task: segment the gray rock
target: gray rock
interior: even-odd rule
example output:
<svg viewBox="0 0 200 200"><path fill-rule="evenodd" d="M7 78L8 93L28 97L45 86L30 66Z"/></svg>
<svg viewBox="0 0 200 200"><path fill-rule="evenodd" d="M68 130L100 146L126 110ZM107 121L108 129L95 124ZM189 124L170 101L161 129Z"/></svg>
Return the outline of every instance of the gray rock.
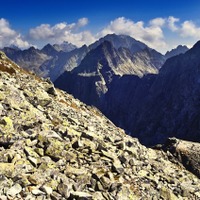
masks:
<svg viewBox="0 0 200 200"><path fill-rule="evenodd" d="M41 187L41 190L45 192L47 195L51 195L53 192L52 188L44 185L44 186Z"/></svg>
<svg viewBox="0 0 200 200"><path fill-rule="evenodd" d="M7 196L9 196L14 197L22 191L22 189L21 185L17 184L16 184L13 186L6 192Z"/></svg>
<svg viewBox="0 0 200 200"><path fill-rule="evenodd" d="M33 189L31 192L32 194L36 196L44 195L46 194L42 191L38 189Z"/></svg>
<svg viewBox="0 0 200 200"><path fill-rule="evenodd" d="M69 191L69 189L68 185L66 185L62 183L61 182L58 186L58 190L59 194L61 194L63 197L68 198L69 198L70 194Z"/></svg>
<svg viewBox="0 0 200 200"><path fill-rule="evenodd" d="M83 200L92 200L92 195L88 193L84 192L71 192L70 197L70 199Z"/></svg>

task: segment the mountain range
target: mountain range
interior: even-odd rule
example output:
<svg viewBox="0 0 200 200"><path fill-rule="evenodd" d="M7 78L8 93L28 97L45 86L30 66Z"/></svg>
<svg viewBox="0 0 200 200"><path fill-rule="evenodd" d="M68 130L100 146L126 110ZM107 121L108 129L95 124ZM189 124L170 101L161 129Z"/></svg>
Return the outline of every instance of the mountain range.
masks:
<svg viewBox="0 0 200 200"><path fill-rule="evenodd" d="M148 73L158 73L158 71L165 61L167 56L169 59L170 54L163 56L158 52L150 48L145 44L134 39L129 36L112 34L104 37L89 46L85 45L79 48L72 44L67 42L63 42L62 44L53 44L55 45L48 44L40 50L34 47L29 47L31 48L25 50L21 50L13 46L3 48L2 51L6 53L6 55L18 64L25 69L31 70L39 76L48 77L54 82L60 75L66 71L70 71L77 67L81 62L86 55L92 50L96 49L99 45L106 41L110 42L117 53L116 61L119 69L119 74L133 74L137 75L141 77ZM173 55L179 54L184 49L179 49L176 51L175 49Z"/></svg>
<svg viewBox="0 0 200 200"><path fill-rule="evenodd" d="M164 55L149 47L145 44L134 39L128 36L111 34L104 37L89 46L84 45L80 49L66 42L61 45L52 45L48 44L40 50L33 47L23 51L15 48L4 48L3 51L18 64L24 68L30 70L43 77L49 77L54 82L55 86L66 91L87 104L96 106L110 119L118 126L123 128L131 135L139 138L142 143L146 145L154 145L158 143L162 143L170 136L174 136L185 139L191 139L189 135L195 114L195 109L193 109L192 116L189 116L185 113L190 113L191 102L188 102L190 98L185 97L184 104L181 97L175 97L180 93L183 95L180 90L180 77L189 76L185 71L177 73L182 65L191 65L190 60L186 59L194 49L189 50L184 46L179 46ZM198 141L198 129L192 139ZM183 94L187 78L182 82ZM185 63L181 62L176 64L178 59L183 59ZM181 106L189 104L184 110ZM195 96L186 92L192 98ZM177 87L177 92L170 92L175 90ZM69 50L64 51L64 47ZM199 128L194 128L194 131ZM185 123L181 125L184 120Z"/></svg>

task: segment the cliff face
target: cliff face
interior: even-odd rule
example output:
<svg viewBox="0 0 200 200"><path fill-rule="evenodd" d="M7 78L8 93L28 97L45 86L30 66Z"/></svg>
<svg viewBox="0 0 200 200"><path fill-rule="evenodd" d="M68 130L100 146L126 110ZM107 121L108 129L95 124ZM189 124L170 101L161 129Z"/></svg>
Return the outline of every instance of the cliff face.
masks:
<svg viewBox="0 0 200 200"><path fill-rule="evenodd" d="M138 115L138 119L133 123L132 128L133 132L139 133L141 139L145 142L145 139L152 138L152 141L160 140L161 143L166 137L173 136L180 138L199 142L200 129L199 122L199 96L200 92L199 85L199 80L200 72L199 74L200 59L199 55L200 49L200 44L199 42L194 45L194 47L185 53L167 60L160 71L159 75L155 79L155 80L151 86L148 90L146 97L143 102L143 105Z"/></svg>
<svg viewBox="0 0 200 200"><path fill-rule="evenodd" d="M0 53L0 172L1 176L0 183L0 195L2 199L12 198L17 199L36 199L40 198L47 199L131 199L181 199L184 197L190 199L196 199L200 198L200 181L180 164L170 162L167 155L163 151L149 149L141 145L137 139L132 138L124 133L125 132L115 126L95 108L87 106L64 92L56 89L49 80L43 80L20 69L17 65L13 63L2 53Z"/></svg>

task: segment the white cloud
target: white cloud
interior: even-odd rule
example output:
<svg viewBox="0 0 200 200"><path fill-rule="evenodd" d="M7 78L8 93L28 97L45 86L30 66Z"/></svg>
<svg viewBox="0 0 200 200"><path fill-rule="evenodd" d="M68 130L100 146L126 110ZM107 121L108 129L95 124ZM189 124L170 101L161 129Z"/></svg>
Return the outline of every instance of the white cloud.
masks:
<svg viewBox="0 0 200 200"><path fill-rule="evenodd" d="M26 41L23 38L19 32L18 34L15 30L11 29L9 22L6 19L2 18L0 20L0 47L10 46L11 45L15 45L21 48L26 48L30 46L30 44Z"/></svg>
<svg viewBox="0 0 200 200"><path fill-rule="evenodd" d="M179 36L185 38L189 38L200 39L200 27L197 26L193 21L189 20L187 20L181 23L177 24L179 21L180 23L180 19L172 17L171 15L168 19L168 26L171 31L174 32L178 33Z"/></svg>
<svg viewBox="0 0 200 200"><path fill-rule="evenodd" d="M45 43L62 43L63 41L67 41L72 43L78 46L81 46L85 44L89 44L95 41L95 37L88 31L79 31L79 28L86 26L88 23L88 19L86 18L80 18L77 23L74 23L68 24L65 22L59 23L52 26L48 24L43 24L37 27L30 29L29 34L30 38L34 41L36 42L45 40Z"/></svg>
<svg viewBox="0 0 200 200"><path fill-rule="evenodd" d="M179 22L180 19L176 18L172 16L171 15L168 19L168 26L170 30L174 32L178 30L178 28L176 24L174 23Z"/></svg>
<svg viewBox="0 0 200 200"><path fill-rule="evenodd" d="M135 38L136 39L141 41L153 48L162 48L166 46L166 44L164 40L164 36L163 32L162 27L165 23L165 19L161 18L157 18L150 21L149 25L145 26L144 22L141 21L135 22L129 19L123 18L125 17L120 17L110 22L110 24L101 31L102 32L97 35L100 36L104 36L107 34L115 33L118 34L124 34L129 35Z"/></svg>
<svg viewBox="0 0 200 200"><path fill-rule="evenodd" d="M151 20L150 21L150 25L153 26L159 27L163 27L166 21L166 19L162 18L156 18Z"/></svg>
<svg viewBox="0 0 200 200"><path fill-rule="evenodd" d="M200 27L198 27L191 21L186 21L184 22L183 22L179 31L181 36L184 37L193 37L199 39L200 39Z"/></svg>
<svg viewBox="0 0 200 200"><path fill-rule="evenodd" d="M6 19L0 19L0 47L15 45L21 48L28 48L32 44L41 47L49 43L53 44L56 43L61 43L65 41L71 42L79 47L85 44L88 45L92 43L101 37L111 33L128 35L147 44L149 46L163 53L178 44L186 44L192 46L200 37L200 27L191 20L183 21L180 19L173 16L168 16L170 17L162 18L160 17L149 20L148 22L140 21L135 22L135 21L122 17L117 18L110 22L98 32L94 34L88 30L86 30L86 26L88 23L88 18L82 18L77 21L73 23L61 22L53 25L47 24L42 24L36 27L31 28L28 32L27 35L23 35L15 30L11 28L11 26Z"/></svg>
<svg viewBox="0 0 200 200"><path fill-rule="evenodd" d="M31 38L35 39L36 40L44 39L49 38L54 36L53 32L49 24L43 24L35 28L30 30L30 34ZM62 24L59 25L62 27Z"/></svg>
<svg viewBox="0 0 200 200"><path fill-rule="evenodd" d="M78 26L81 27L82 27L88 24L88 19L86 18L82 18L78 20Z"/></svg>

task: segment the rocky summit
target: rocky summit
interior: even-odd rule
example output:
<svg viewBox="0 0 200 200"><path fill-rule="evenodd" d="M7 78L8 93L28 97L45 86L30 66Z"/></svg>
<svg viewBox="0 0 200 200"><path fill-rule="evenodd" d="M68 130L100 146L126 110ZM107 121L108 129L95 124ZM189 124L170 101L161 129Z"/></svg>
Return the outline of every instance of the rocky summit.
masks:
<svg viewBox="0 0 200 200"><path fill-rule="evenodd" d="M136 139L126 135L124 131L115 126L95 108L87 106L66 93L60 90L55 89L53 85L48 79L44 80L37 77L23 70L11 61L2 53L0 53L0 199L4 200L9 199L21 199L25 200L38 199L49 199L58 200L62 199L81 200L124 200L128 199L137 200L142 199L153 200L200 199L200 180L194 175L186 170L179 162L174 159L170 151L164 152L160 150L155 150L144 147Z"/></svg>

